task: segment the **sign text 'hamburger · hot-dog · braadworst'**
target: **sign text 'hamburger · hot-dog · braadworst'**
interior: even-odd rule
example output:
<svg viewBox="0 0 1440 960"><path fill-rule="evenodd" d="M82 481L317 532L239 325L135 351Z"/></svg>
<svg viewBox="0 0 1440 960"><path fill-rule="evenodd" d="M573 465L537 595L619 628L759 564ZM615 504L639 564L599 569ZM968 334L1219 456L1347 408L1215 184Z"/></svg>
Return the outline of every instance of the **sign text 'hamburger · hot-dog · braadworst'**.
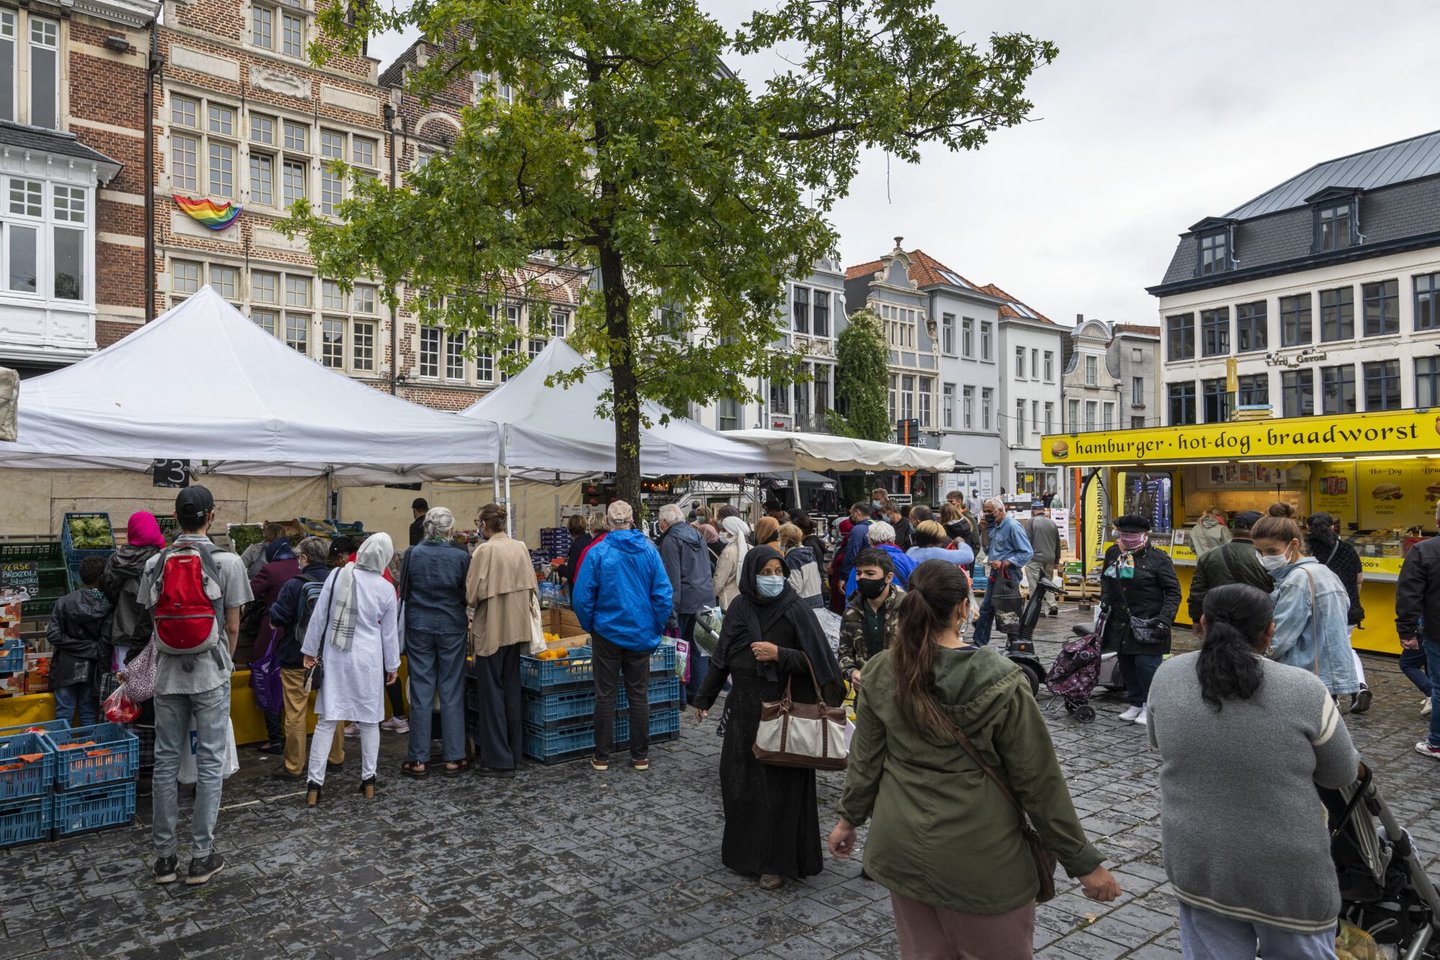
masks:
<svg viewBox="0 0 1440 960"><path fill-rule="evenodd" d="M1324 457L1369 456L1380 454L1424 454L1440 452L1440 410L1404 410L1344 415L1247 421L1044 436L1041 447L1043 463L1051 465L1091 466L1214 460L1299 460Z"/></svg>

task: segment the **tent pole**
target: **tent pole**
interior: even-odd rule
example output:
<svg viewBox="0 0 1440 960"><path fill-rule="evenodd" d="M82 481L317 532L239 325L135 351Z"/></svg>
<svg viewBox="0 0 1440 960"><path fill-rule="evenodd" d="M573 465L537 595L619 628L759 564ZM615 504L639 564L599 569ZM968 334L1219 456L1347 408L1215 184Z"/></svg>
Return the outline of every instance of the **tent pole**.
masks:
<svg viewBox="0 0 1440 960"><path fill-rule="evenodd" d="M507 467L504 481L505 493L505 502L507 521L507 534L513 537L515 530L515 518L513 510L513 505L511 497L511 482L510 473Z"/></svg>
<svg viewBox="0 0 1440 960"><path fill-rule="evenodd" d="M793 504L797 512L802 509L802 505L798 477L798 469L792 471L792 496Z"/></svg>

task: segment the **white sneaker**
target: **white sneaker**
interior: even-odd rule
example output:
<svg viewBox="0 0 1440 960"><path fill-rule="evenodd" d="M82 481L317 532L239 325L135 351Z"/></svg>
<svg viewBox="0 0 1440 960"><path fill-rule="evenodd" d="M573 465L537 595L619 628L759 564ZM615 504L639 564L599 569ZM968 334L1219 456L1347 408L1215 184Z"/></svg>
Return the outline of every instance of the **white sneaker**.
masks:
<svg viewBox="0 0 1440 960"><path fill-rule="evenodd" d="M1432 699L1427 697L1423 700L1420 712L1422 716L1429 716L1432 711L1433 703Z"/></svg>
<svg viewBox="0 0 1440 960"><path fill-rule="evenodd" d="M344 729L344 736L348 738L355 738L359 736L359 727L354 723L348 723Z"/></svg>
<svg viewBox="0 0 1440 960"><path fill-rule="evenodd" d="M1415 750L1421 754L1436 759L1440 759L1440 748L1434 747L1430 745L1428 739L1419 741L1415 746Z"/></svg>
<svg viewBox="0 0 1440 960"><path fill-rule="evenodd" d="M1137 716L1134 718L1134 722L1139 725L1148 725L1148 706L1140 708Z"/></svg>
<svg viewBox="0 0 1440 960"><path fill-rule="evenodd" d="M1134 721L1142 714L1142 707L1137 707L1132 705L1119 715L1119 720L1129 722Z"/></svg>
<svg viewBox="0 0 1440 960"><path fill-rule="evenodd" d="M407 718L399 717L393 717L381 723L381 728L397 734L408 734L410 729L409 723Z"/></svg>

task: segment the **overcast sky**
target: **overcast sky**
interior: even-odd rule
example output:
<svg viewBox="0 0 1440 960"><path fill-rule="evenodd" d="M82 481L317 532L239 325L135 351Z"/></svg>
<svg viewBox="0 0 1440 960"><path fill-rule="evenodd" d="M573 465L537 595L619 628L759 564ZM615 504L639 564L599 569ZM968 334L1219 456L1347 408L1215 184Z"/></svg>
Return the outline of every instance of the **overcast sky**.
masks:
<svg viewBox="0 0 1440 960"><path fill-rule="evenodd" d="M1140 0L976 0L937 0L936 8L953 28L980 42L994 32L1025 31L1057 43L1061 55L1031 80L1035 121L999 133L977 152L928 151L918 168L887 162L883 155L870 156L834 217L846 265L877 258L902 234L907 250L918 246L978 284L994 282L1058 322L1070 325L1077 313L1118 322L1156 323L1156 301L1143 290L1161 279L1180 232L1205 216L1220 215L1318 162L1440 128L1434 106L1436 84L1430 77L1440 25L1440 4L1430 0L1219 0L1193 5ZM700 0L726 26L738 25L756 5L755 0ZM404 37L386 37L372 44L372 54L388 62L407 45ZM758 86L770 66L764 60L735 61L741 76Z"/></svg>

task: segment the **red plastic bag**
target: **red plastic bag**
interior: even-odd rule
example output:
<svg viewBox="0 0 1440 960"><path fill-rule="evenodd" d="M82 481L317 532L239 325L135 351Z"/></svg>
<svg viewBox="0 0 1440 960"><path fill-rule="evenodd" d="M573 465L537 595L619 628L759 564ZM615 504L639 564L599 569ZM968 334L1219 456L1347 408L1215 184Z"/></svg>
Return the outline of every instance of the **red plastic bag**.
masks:
<svg viewBox="0 0 1440 960"><path fill-rule="evenodd" d="M127 694L126 686L122 683L103 703L103 714L107 721L122 723L131 723L138 719L140 712L140 708Z"/></svg>

